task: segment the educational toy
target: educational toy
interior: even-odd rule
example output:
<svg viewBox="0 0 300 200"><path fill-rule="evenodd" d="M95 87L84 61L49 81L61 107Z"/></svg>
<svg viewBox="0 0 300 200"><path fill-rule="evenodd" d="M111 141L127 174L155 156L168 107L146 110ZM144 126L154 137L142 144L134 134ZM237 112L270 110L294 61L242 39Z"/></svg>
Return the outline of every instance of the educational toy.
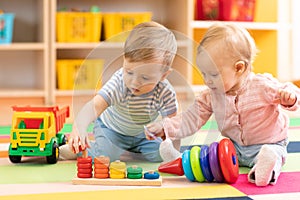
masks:
<svg viewBox="0 0 300 200"><path fill-rule="evenodd" d="M220 182L235 183L239 175L238 160L234 146L230 139L224 137L219 143L215 142L210 145L210 147L205 145L201 147L197 146L193 146L190 150L185 150L182 155L182 157L170 162L161 164L158 169L159 172L163 172L172 174L183 175L181 171L183 170L184 174L188 180L193 181L202 182L206 181L211 182L215 180L216 182ZM182 165L179 164L182 162Z"/></svg>

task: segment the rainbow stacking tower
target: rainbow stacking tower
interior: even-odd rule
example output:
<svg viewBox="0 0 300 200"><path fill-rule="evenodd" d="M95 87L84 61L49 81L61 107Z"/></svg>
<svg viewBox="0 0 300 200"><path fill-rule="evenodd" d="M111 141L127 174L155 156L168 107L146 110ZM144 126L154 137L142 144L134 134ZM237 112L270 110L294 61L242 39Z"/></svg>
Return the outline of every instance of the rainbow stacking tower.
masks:
<svg viewBox="0 0 300 200"><path fill-rule="evenodd" d="M209 147L206 145L200 146L193 146L190 150L186 150L183 152L182 156L175 160L160 165L157 171L161 172L179 175L180 176L185 175L187 179L191 181L204 182L204 181L211 182L221 182L234 183L237 181L239 174L238 160L234 146L230 139L224 137L219 143L217 142L212 143Z"/></svg>

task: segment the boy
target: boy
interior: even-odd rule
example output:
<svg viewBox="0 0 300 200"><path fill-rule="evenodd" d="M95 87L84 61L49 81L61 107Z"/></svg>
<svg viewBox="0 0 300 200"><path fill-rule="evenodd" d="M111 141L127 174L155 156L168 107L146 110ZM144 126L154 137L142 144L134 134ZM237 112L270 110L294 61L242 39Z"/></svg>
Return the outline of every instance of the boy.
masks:
<svg viewBox="0 0 300 200"><path fill-rule="evenodd" d="M163 26L155 22L146 22L138 25L132 30L125 43L124 50L124 60L123 65L98 92L96 96L83 107L74 121L73 129L69 139L69 147L63 146L60 148L61 156L67 159L74 158L75 154L79 153L79 145L83 149L87 148L90 156L94 157L102 155L109 156L111 161L118 160L125 150L136 153L141 153L145 159L154 162L161 162L162 160L159 151L159 146L162 141L161 138L154 140L148 140L144 133L144 125L156 120L159 114L163 117L171 117L177 114L177 102L174 89L166 79L171 72L171 66L177 50L177 44L174 34L169 30ZM94 121L94 132L95 141L90 142L88 138L87 129L88 125ZM69 148L74 152L70 153Z"/></svg>

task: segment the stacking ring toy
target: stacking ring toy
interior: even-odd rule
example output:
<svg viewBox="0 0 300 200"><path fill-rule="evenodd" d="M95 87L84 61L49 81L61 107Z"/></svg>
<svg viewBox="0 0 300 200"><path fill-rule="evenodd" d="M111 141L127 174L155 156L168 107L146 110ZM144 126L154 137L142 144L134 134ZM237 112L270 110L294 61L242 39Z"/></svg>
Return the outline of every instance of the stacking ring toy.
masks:
<svg viewBox="0 0 300 200"><path fill-rule="evenodd" d="M190 160L190 150L185 150L182 155L182 165L184 173L187 179L193 182L194 180L195 182L195 178L192 171Z"/></svg>
<svg viewBox="0 0 300 200"><path fill-rule="evenodd" d="M223 182L224 180L224 179L220 166L218 156L218 145L220 145L216 142L214 142L210 145L209 150L209 161L212 173L217 183L218 182Z"/></svg>
<svg viewBox="0 0 300 200"><path fill-rule="evenodd" d="M239 175L238 158L236 154L235 148L231 140L227 138L223 138L220 142L213 142L210 146L204 145L200 147L198 146L194 146L189 150L185 150L180 158L166 163L161 164L157 170L161 172L179 175L185 175L187 179L191 181L204 182L205 180L208 182L220 182L235 183Z"/></svg>
<svg viewBox="0 0 300 200"><path fill-rule="evenodd" d="M214 177L211 170L209 162L209 147L207 145L203 145L202 147L201 145L200 158L200 163L202 172L204 176L207 181L212 182L214 179Z"/></svg>
<svg viewBox="0 0 300 200"><path fill-rule="evenodd" d="M204 182L205 180L205 179L202 172L200 165L200 154L201 148L198 146L193 146L190 152L190 161L192 169L194 175L196 180L199 182Z"/></svg>
<svg viewBox="0 0 300 200"><path fill-rule="evenodd" d="M218 155L219 153L219 159L222 171L226 182L231 183L235 183L239 175L239 172L238 161L235 149L233 144L229 139L225 138L226 139L221 140L219 144L219 150Z"/></svg>

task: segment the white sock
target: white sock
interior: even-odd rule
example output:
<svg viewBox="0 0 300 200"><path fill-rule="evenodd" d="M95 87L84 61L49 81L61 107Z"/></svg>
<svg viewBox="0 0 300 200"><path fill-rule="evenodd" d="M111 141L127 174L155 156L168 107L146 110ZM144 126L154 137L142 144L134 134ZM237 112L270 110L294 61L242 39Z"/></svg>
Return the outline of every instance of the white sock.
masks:
<svg viewBox="0 0 300 200"><path fill-rule="evenodd" d="M59 147L59 159L64 160L75 160L77 159L77 155L71 151L68 145L69 144L66 144Z"/></svg>
<svg viewBox="0 0 300 200"><path fill-rule="evenodd" d="M181 156L181 154L178 150L174 148L172 141L168 138L167 139L163 141L160 145L159 152L160 150L160 156L162 157L163 161L164 162L168 162L174 160L175 160Z"/></svg>
<svg viewBox="0 0 300 200"><path fill-rule="evenodd" d="M277 156L273 151L272 149L265 145L263 145L258 155L257 156L257 160L255 172L255 182L257 186L267 186L270 182L272 178L275 165L277 160Z"/></svg>

